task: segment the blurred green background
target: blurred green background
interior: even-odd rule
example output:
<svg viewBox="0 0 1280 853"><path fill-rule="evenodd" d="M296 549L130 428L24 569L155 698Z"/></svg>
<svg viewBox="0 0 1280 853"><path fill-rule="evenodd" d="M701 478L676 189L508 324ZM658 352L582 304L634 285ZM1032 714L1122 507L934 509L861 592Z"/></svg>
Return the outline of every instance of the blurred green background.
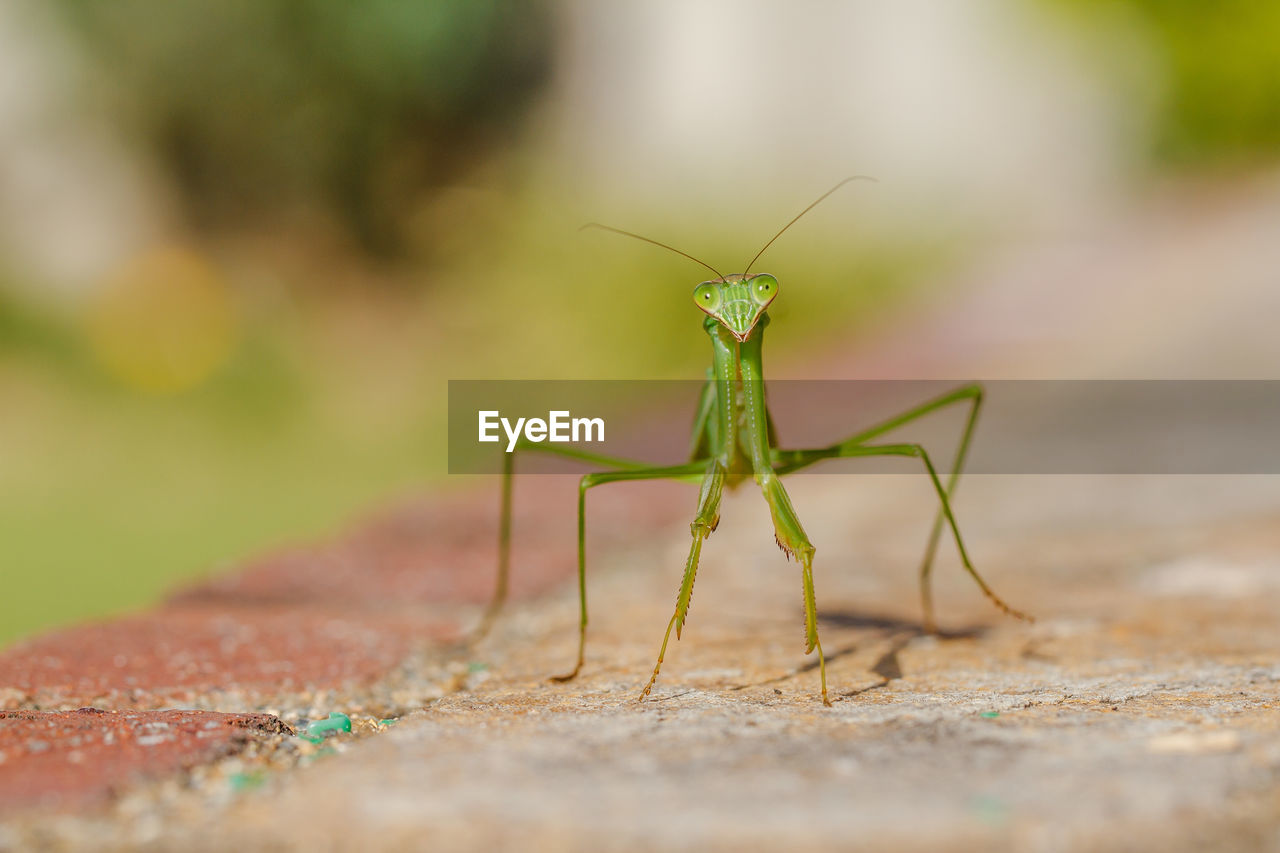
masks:
<svg viewBox="0 0 1280 853"><path fill-rule="evenodd" d="M596 219L671 242L721 268L738 269L781 224L839 178L861 171L881 180L841 192L771 250L763 266L784 282L770 334L770 366L780 375L804 375L812 360L846 345L996 244L1072 223L1163 180L1233 180L1275 167L1280 145L1280 9L1275 4L1068 0L970 2L892 11L875 4L801 4L787 16L765 3L443 2L280 0L169 3L10 0L0 12L0 175L0 644L43 628L144 604L179 582L281 543L323 535L373 505L444 482L445 389L448 378L659 378L700 376L707 348L688 295L700 271L683 259L577 226Z"/></svg>

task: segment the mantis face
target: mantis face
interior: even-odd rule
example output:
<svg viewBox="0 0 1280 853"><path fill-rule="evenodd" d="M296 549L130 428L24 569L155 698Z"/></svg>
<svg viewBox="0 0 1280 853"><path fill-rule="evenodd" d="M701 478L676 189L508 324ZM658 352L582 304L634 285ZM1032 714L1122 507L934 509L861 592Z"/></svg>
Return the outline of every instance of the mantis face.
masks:
<svg viewBox="0 0 1280 853"><path fill-rule="evenodd" d="M779 285L777 279L769 274L764 273L748 276L739 274L700 283L693 292L694 301L701 310L724 326L739 341L745 341L771 302L777 296Z"/></svg>

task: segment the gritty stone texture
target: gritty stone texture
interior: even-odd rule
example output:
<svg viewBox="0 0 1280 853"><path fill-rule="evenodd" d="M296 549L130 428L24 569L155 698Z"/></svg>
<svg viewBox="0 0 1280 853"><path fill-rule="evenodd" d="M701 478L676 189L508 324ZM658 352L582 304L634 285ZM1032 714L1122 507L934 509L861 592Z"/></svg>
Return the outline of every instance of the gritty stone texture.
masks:
<svg viewBox="0 0 1280 853"><path fill-rule="evenodd" d="M201 704L196 697L213 692L271 694L370 682L385 675L408 656L415 643L431 638L455 638L454 627L403 612L376 613L276 606L228 608L171 606L154 613L61 631L19 644L0 655L0 707L64 707L83 704L119 708L153 708L176 704Z"/></svg>
<svg viewBox="0 0 1280 853"><path fill-rule="evenodd" d="M793 479L792 498L818 546L818 599L834 707L820 705L815 661L803 655L799 576L769 541L767 510L753 488L727 498L720 529L708 540L689 624L671 647L653 698L639 703L670 609L690 534L681 524L634 538L628 546L593 554L588 664L579 679L562 685L546 678L571 664L575 645L575 590L512 608L493 636L462 655L467 674L400 722L302 768L274 765L262 788L225 801L225 787L134 806L149 822L146 837L111 813L70 823L23 824L15 831L64 840L102 829L122 847L178 848L555 850L840 849L973 850L1280 848L1280 629L1273 615L1280 604L1280 519L1271 513L1221 519L1213 508L1227 483L1191 478L973 478L958 505L974 553L991 585L1038 620L1026 625L996 613L945 552L937 569L941 637L921 633L914 572L932 506L919 478L819 476ZM694 504L692 489L673 486L663 499ZM1258 485L1241 477L1239 501Z"/></svg>
<svg viewBox="0 0 1280 853"><path fill-rule="evenodd" d="M75 714L101 713L100 709L156 709L177 706L224 711L269 710L299 720L338 709L363 718L367 735L376 720L400 716L466 686L474 674L458 656L463 624L473 624L494 586L497 494L478 491L458 497L429 496L386 510L335 541L253 563L241 572L179 592L154 612L54 632L16 645L0 653L0 708L37 710L95 706ZM0 792L38 772L43 800L14 798L11 811L54 801L81 808L98 807L130 780L150 778L217 757L221 752L180 753L184 760L157 764L149 760L165 751L61 749L64 743L83 739L71 729L50 725L51 756L73 756L59 764L0 759ZM515 534L521 554L510 594L515 601L547 588L573 573L573 522L563 522L577 497L573 478L539 477L522 482ZM651 526L676 512L669 504L604 501L599 521L615 531L628 519ZM292 750L261 757L273 768L290 767L310 757L307 745L291 744ZM54 770L65 767L76 770L75 780Z"/></svg>
<svg viewBox="0 0 1280 853"><path fill-rule="evenodd" d="M140 782L239 751L252 739L292 733L279 719L266 715L176 711L142 712L110 712L87 708L66 712L0 711L0 816L33 809L83 809L104 804L118 792Z"/></svg>

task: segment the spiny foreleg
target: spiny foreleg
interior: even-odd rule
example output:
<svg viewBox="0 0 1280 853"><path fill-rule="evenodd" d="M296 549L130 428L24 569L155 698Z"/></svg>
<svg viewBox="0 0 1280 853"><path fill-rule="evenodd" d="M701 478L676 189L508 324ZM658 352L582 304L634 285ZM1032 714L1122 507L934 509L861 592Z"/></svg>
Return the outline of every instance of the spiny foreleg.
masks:
<svg viewBox="0 0 1280 853"><path fill-rule="evenodd" d="M673 628L679 641L690 605L703 541L715 530L719 522L719 511L726 473L725 467L717 458L710 463L701 486L697 515L690 526L692 541L676 603L675 611L667 627L651 678L640 694L641 700L649 694L657 680Z"/></svg>
<svg viewBox="0 0 1280 853"><path fill-rule="evenodd" d="M813 581L812 566L815 548L806 535L780 479L775 475L768 474L758 478L765 498L770 508L775 532L775 540L789 558L794 557L801 565L805 619L806 654L816 651L818 656L821 684L821 694L824 705L831 705L828 695L824 658L818 634L816 603Z"/></svg>

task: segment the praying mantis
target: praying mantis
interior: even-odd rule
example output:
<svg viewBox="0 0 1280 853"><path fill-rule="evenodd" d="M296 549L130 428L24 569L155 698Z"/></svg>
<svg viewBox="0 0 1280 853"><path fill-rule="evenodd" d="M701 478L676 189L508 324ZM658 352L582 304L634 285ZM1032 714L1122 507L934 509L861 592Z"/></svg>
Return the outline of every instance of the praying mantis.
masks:
<svg viewBox="0 0 1280 853"><path fill-rule="evenodd" d="M950 504L964 465L984 396L981 384L966 384L828 446L808 449L780 449L765 395L761 344L770 319L767 310L781 289L777 278L767 273L749 273L757 260L793 224L837 190L864 175L842 180L793 218L769 240L740 274L725 275L693 256L651 238L596 223L587 225L647 242L680 255L709 269L716 277L697 284L692 299L703 315L702 326L711 341L712 359L697 407L688 462L665 467L568 448L522 441L503 459L496 589L476 635L485 635L506 601L511 548L512 480L516 450L557 454L604 467L581 477L578 493L578 585L580 610L577 660L572 672L552 678L562 682L575 678L583 668L588 620L585 551L586 496L591 489L609 483L664 479L701 481L696 512L690 527L692 540L673 614L667 626L651 677L638 698L645 699L656 684L673 629L679 641L689 609L703 543L718 526L722 493L754 478L770 509L776 544L800 566L805 625L806 655L817 652L823 705L830 706L824 657L819 637L813 574L814 550L780 478L832 458L899 456L919 459L939 502L919 572L924 631L935 632L930 573L943 528L948 527L964 569L988 599L1008 615L1031 622L1030 617L1006 604L987 584L972 564ZM941 409L964 404L969 409L945 486L927 450L917 443L873 443L886 433Z"/></svg>

